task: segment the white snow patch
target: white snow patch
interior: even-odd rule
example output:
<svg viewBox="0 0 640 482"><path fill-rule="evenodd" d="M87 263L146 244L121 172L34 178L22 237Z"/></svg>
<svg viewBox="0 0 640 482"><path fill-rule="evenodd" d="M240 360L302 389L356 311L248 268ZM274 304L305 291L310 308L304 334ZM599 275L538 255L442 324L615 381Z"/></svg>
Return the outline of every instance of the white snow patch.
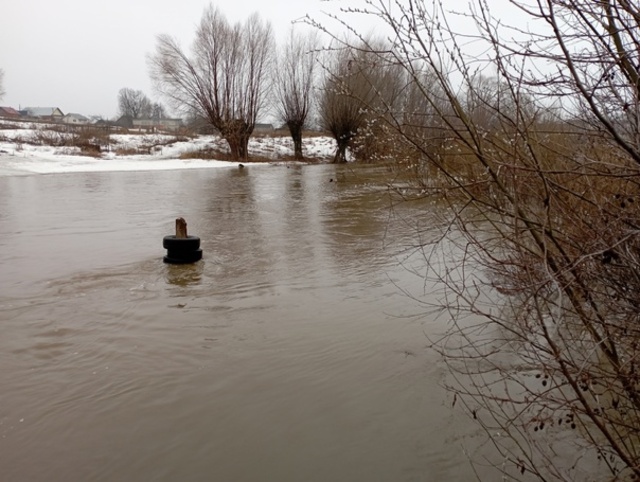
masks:
<svg viewBox="0 0 640 482"><path fill-rule="evenodd" d="M226 149L226 142L218 136L201 136L191 139L163 134L138 135L132 134L111 134L108 150L99 157L81 156L79 147L55 147L48 145L38 145L44 136L39 136L39 131L47 130L47 126L22 122L12 122L0 121L0 176L78 172L134 171L214 168L236 166L237 162L199 159L180 159L181 155L187 152L200 150L207 147ZM251 137L249 145L250 155L271 159L275 162L281 162L283 158L293 156L293 144L290 137ZM335 150L335 143L332 138L324 136L305 138L303 142L304 156L330 159ZM118 155L117 152L143 152L135 155Z"/></svg>

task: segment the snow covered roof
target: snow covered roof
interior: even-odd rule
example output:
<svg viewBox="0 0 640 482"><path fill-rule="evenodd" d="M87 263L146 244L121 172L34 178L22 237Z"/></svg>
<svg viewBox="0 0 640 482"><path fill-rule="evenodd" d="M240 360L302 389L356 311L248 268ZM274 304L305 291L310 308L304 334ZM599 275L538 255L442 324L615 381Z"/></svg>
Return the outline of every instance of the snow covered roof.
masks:
<svg viewBox="0 0 640 482"><path fill-rule="evenodd" d="M24 109L29 116L34 117L43 117L60 116L64 115L60 109L56 107L28 107Z"/></svg>
<svg viewBox="0 0 640 482"><path fill-rule="evenodd" d="M89 119L85 116L81 114L77 113L69 113L64 116L64 119L73 119L84 122L89 122Z"/></svg>

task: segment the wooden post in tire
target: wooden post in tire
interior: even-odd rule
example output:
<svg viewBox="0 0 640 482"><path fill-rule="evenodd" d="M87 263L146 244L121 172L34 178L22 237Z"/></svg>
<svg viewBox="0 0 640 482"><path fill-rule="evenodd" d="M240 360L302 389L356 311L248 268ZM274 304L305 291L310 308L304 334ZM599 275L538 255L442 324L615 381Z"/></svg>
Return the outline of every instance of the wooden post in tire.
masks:
<svg viewBox="0 0 640 482"><path fill-rule="evenodd" d="M176 226L175 228L176 232L176 238L180 238L180 239L189 237L188 236L187 231L187 224L185 219L181 217L177 218L175 222Z"/></svg>
<svg viewBox="0 0 640 482"><path fill-rule="evenodd" d="M167 254L164 258L164 263L179 264L193 263L202 259L202 249L200 249L200 237L187 234L187 224L184 218L181 217L176 219L175 224L176 235L168 235L163 238L163 247L167 250Z"/></svg>

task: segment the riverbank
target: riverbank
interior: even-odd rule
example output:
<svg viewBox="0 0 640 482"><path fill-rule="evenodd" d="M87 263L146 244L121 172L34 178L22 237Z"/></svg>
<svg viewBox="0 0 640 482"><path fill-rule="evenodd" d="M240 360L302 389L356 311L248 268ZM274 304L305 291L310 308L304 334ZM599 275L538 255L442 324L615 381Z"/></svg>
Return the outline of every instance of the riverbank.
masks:
<svg viewBox="0 0 640 482"><path fill-rule="evenodd" d="M109 133L98 128L88 129L67 128L59 125L0 120L0 176L8 176L78 172L134 171L215 168L238 165L227 158L225 141L219 136L213 135L188 136L175 134L121 133ZM252 137L249 143L250 162L283 163L299 162L293 160L293 144L290 137L264 135ZM315 136L304 139L304 154L307 162L328 162L332 157L335 147L334 140L326 136Z"/></svg>

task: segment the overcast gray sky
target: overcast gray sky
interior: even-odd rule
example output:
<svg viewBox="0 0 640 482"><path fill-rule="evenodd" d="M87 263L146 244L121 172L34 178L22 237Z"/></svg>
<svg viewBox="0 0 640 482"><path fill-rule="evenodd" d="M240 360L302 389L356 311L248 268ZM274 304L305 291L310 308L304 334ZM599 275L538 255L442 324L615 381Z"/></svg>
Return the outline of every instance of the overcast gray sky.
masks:
<svg viewBox="0 0 640 482"><path fill-rule="evenodd" d="M0 105L15 107L59 107L64 113L75 112L90 115L115 116L117 111L117 93L122 86L142 90L150 97L154 97L147 71L146 56L153 51L157 34L166 33L176 37L186 46L190 45L195 29L208 0L4 0L0 6L0 66L5 72L4 87L7 92ZM271 21L278 37L289 29L291 21L309 13L316 16L336 6L335 2L322 2L318 0L227 0L223 2L215 2L231 21L243 21L251 12L258 11L266 19Z"/></svg>

